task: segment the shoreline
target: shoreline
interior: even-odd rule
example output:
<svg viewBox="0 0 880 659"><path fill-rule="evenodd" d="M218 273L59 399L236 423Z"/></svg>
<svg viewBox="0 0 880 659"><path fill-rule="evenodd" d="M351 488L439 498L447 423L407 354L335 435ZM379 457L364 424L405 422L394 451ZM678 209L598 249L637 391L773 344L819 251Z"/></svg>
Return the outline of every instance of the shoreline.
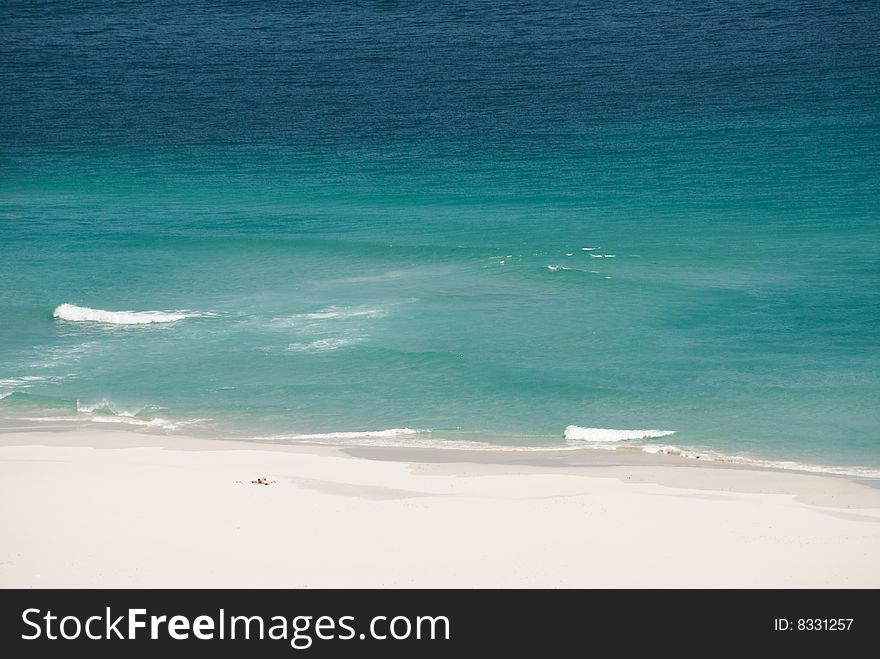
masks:
<svg viewBox="0 0 880 659"><path fill-rule="evenodd" d="M0 434L37 432L82 433L113 431L134 435L167 439L219 441L276 447L308 448L312 446L358 451L389 456L399 455L459 455L466 461L495 462L524 461L530 464L553 464L570 456L592 456L587 462L656 465L660 464L711 465L720 468L740 468L837 477L860 482L880 489L880 469L856 465L834 465L721 453L714 449L668 444L646 444L633 441L602 442L554 446L493 444L475 436L468 435L454 439L429 437L418 443L409 443L405 436L386 443L374 440L373 436L398 430L406 430L414 434L432 434L431 430L394 429L381 431L314 433L286 436L229 434L219 427L209 429L193 427L182 430L176 422L171 432L141 424L132 424L124 418L89 423L89 420L0 417ZM616 456L609 459L605 454Z"/></svg>
<svg viewBox="0 0 880 659"><path fill-rule="evenodd" d="M521 451L287 445L157 435L117 429L0 430L3 538L0 542L0 587L188 587L880 587L880 491L876 485L838 476L755 468L632 451L583 449L528 455ZM261 476L275 482L270 487L250 483Z"/></svg>

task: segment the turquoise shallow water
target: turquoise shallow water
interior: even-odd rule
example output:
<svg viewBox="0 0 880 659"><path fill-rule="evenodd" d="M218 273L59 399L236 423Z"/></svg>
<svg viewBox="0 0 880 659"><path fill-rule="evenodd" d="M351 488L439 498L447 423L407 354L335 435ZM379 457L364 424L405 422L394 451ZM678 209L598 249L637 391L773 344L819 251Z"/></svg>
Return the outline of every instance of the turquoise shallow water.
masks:
<svg viewBox="0 0 880 659"><path fill-rule="evenodd" d="M189 11L164 2L113 8L5 3L0 142L0 415L7 418L124 423L143 430L306 441L559 448L609 439L607 434L565 428L676 431L626 442L813 465L880 470L880 270L877 265L880 164L880 22L875 4L807 5L794 15L784 4L640 6L453 4L442 10L425 5L304 3L295 10L225 2ZM181 319L125 316L56 308L65 303L94 310L180 313Z"/></svg>

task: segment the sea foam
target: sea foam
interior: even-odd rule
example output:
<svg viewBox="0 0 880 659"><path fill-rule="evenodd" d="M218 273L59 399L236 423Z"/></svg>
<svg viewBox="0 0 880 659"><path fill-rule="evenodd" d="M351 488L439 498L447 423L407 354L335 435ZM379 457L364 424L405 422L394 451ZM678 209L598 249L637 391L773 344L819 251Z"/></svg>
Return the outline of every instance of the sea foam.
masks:
<svg viewBox="0 0 880 659"><path fill-rule="evenodd" d="M650 429L646 430L638 429L617 429L582 427L574 425L570 425L565 428L564 435L565 440L603 443L654 438L672 435L676 431Z"/></svg>
<svg viewBox="0 0 880 659"><path fill-rule="evenodd" d="M165 408L157 405L147 405L133 411L121 409L108 399L103 399L88 405L76 400L77 419L95 423L113 423L168 430L172 430L202 422L205 419L171 420L163 417L153 416L154 413Z"/></svg>
<svg viewBox="0 0 880 659"><path fill-rule="evenodd" d="M344 338L338 338L336 339L321 339L313 341L309 343L292 343L288 345L287 350L297 352L326 352L336 350L351 344L356 340Z"/></svg>
<svg viewBox="0 0 880 659"><path fill-rule="evenodd" d="M280 435L258 439L280 439L303 440L344 439L377 438L388 438L417 435L424 431L416 429L406 428L393 428L391 429L369 431L350 431L319 433L302 434Z"/></svg>
<svg viewBox="0 0 880 659"><path fill-rule="evenodd" d="M33 386L33 383L42 382L48 380L52 380L61 379L57 377L35 376L28 375L28 376L6 378L0 379L0 386L17 387L25 388L28 387Z"/></svg>
<svg viewBox="0 0 880 659"><path fill-rule="evenodd" d="M182 311L169 312L165 311L110 311L85 307L65 303L58 306L53 313L53 317L63 320L75 322L93 322L118 325L133 325L174 322L188 318L201 316L205 314Z"/></svg>
<svg viewBox="0 0 880 659"><path fill-rule="evenodd" d="M299 315L301 317L312 320L334 319L335 318L342 319L362 317L376 317L384 315L383 309L360 307L343 308L331 306L324 309Z"/></svg>
<svg viewBox="0 0 880 659"><path fill-rule="evenodd" d="M832 474L841 476L871 479L880 479L880 470L871 468L854 466L848 467L810 464L793 461L775 460L767 460L741 455L729 455L707 450L688 450L674 445L646 445L641 447L641 451L650 454L679 456L684 458L740 465L778 470L787 470L823 474Z"/></svg>

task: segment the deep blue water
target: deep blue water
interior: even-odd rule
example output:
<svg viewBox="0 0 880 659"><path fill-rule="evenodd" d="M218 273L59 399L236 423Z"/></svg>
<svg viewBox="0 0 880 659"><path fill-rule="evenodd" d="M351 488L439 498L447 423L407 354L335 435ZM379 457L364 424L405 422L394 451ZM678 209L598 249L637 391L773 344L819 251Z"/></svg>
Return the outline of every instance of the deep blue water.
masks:
<svg viewBox="0 0 880 659"><path fill-rule="evenodd" d="M808 464L880 470L880 6L875 2L626 3L360 2L63 3L2 1L0 16L0 416L71 423L120 422L145 430L302 439L302 435L409 428L423 432L314 438L321 441L406 443L473 442L553 448L604 438L590 430L562 434L566 427L677 431L675 435L629 441ZM54 311L62 303L103 311L184 311L173 323L118 324L148 318Z"/></svg>

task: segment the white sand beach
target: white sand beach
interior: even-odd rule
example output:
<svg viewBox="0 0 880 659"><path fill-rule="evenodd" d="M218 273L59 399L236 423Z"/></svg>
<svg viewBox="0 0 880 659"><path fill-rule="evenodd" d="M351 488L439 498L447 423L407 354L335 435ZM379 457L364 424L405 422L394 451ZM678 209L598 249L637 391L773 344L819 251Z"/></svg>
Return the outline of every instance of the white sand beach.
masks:
<svg viewBox="0 0 880 659"><path fill-rule="evenodd" d="M665 456L623 456L621 452L581 451L539 459L521 454L426 450L344 450L314 446L297 447L151 435L123 430L10 430L0 433L0 587L880 587L880 488L839 477L704 464ZM266 476L269 486L251 483Z"/></svg>

